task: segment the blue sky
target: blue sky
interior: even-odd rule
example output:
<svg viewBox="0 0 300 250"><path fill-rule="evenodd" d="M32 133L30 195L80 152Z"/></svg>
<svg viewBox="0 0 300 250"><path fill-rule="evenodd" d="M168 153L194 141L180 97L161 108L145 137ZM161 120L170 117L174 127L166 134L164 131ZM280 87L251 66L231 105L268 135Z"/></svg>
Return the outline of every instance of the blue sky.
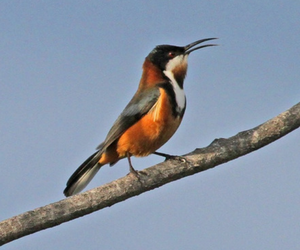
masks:
<svg viewBox="0 0 300 250"><path fill-rule="evenodd" d="M299 102L300 54L300 3L296 1L195 1L106 1L1 1L0 6L0 125L1 189L0 202L1 220L64 198L62 192L70 175L94 150L105 137L111 125L135 92L141 75L141 66L145 57L158 44L185 45L196 40L209 37L218 37L218 47L208 48L192 53L189 59L189 69L185 84L187 99L187 109L183 122L175 135L160 151L179 155L207 145L216 138L227 137L260 124ZM300 243L299 155L300 131L295 131L282 139L258 151L213 169L172 183L87 216L35 234L5 245L3 249L176 249L295 249ZM112 168L104 166L88 187L92 188L126 175L128 171L127 161L121 161ZM163 160L155 155L140 159L133 158L134 167L139 170L157 163Z"/></svg>

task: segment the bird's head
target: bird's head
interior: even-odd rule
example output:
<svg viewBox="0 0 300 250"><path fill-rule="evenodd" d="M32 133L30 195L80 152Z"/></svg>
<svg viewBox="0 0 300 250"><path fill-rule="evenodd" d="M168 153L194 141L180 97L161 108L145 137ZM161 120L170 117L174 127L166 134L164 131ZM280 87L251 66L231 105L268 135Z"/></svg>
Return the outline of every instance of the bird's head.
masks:
<svg viewBox="0 0 300 250"><path fill-rule="evenodd" d="M163 76L169 78L173 77L178 83L182 88L183 82L186 75L187 69L187 61L188 57L191 52L202 48L211 46L215 46L215 44L208 44L197 46L195 46L199 44L210 40L217 39L215 38L205 38L207 39L202 39L189 44L185 46L163 45L159 45L154 48L149 54L146 59L144 66L144 71L151 73L147 68L148 67L154 72L156 72L156 75L163 74Z"/></svg>

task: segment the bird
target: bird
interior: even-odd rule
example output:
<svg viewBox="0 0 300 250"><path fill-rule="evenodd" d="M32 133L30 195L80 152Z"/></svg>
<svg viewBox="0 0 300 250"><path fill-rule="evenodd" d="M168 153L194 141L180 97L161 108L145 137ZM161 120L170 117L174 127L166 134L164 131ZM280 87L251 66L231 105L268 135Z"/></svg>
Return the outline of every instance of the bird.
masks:
<svg viewBox="0 0 300 250"><path fill-rule="evenodd" d="M96 148L96 152L80 165L76 171L72 174L67 183L64 193L66 197L76 194L82 191L92 179L103 165L108 164L112 166L121 159L127 158L130 172L138 176L138 172L133 168L130 156L142 157L154 154L165 156L169 155L157 152L156 151L170 139L176 131L182 120L186 107L186 97L183 88L184 80L187 74L188 58L191 52L203 48L217 45L211 44L198 45L217 38L206 38L198 40L185 46L165 45L157 45L148 55L145 59L142 69L142 75L136 92L130 101L114 123L103 142Z"/></svg>

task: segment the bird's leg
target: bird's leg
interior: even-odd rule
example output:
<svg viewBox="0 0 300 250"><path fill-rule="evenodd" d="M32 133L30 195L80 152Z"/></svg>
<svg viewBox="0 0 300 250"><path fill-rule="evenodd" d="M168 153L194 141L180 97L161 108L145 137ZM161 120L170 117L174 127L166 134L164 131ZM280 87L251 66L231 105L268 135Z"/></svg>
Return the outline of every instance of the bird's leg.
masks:
<svg viewBox="0 0 300 250"><path fill-rule="evenodd" d="M129 165L130 174L131 173L132 173L137 176L138 174L138 173L133 167L131 161L129 152L126 153Z"/></svg>
<svg viewBox="0 0 300 250"><path fill-rule="evenodd" d="M184 157L175 155L171 155L159 152L153 152L153 154L160 156L165 157L165 160L174 159L179 160L183 162L186 162L187 161Z"/></svg>

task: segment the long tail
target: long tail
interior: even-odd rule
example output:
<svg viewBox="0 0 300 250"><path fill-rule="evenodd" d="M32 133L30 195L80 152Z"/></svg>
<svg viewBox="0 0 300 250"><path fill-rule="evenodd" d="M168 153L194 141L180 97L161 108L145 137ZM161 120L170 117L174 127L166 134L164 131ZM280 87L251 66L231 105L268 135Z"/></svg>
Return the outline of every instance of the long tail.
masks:
<svg viewBox="0 0 300 250"><path fill-rule="evenodd" d="M98 151L92 155L83 163L82 163L69 179L67 183L67 186L64 191L65 196L70 196L78 193L83 190L96 174L101 167L101 166L103 166L98 163L101 157L101 153Z"/></svg>

